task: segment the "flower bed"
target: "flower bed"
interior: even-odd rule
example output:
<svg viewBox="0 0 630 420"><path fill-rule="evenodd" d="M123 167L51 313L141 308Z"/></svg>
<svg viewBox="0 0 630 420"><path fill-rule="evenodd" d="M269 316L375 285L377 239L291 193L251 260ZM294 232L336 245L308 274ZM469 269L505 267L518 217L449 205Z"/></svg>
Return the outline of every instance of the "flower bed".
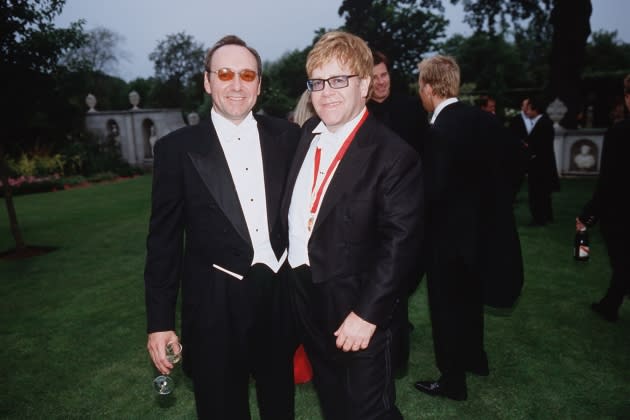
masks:
<svg viewBox="0 0 630 420"><path fill-rule="evenodd" d="M12 193L14 196L28 194L46 192L52 192L62 190L67 190L72 188L83 187L96 183L107 181L112 181L129 178L136 176L120 176L111 172L106 172L93 175L87 178L79 175L70 177L62 177L57 174L45 177L23 176L16 178L9 178L9 184L12 188ZM0 180L0 197L4 197L4 191L2 182Z"/></svg>

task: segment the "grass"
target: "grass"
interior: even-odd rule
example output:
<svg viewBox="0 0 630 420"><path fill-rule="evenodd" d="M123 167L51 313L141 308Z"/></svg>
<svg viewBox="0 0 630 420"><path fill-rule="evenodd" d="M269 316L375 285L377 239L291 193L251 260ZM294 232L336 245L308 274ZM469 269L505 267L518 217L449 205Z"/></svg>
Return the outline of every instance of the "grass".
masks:
<svg viewBox="0 0 630 420"><path fill-rule="evenodd" d="M190 384L178 368L173 375L178 387L169 397L158 397L152 392L151 381L156 374L147 356L142 278L150 197L150 176L144 176L120 182L58 192L15 197L15 201L23 234L29 244L59 247L47 255L16 261L0 261L0 358L0 419L194 419L194 402ZM523 296L511 314L489 310L486 319L486 344L492 372L488 378L469 376L469 400L461 403L427 397L412 389L414 380L438 377L432 353L431 331L424 282L411 300L411 318L415 327L412 337L412 358L408 376L397 382L398 405L406 419L630 419L630 304L622 305L621 320L612 325L596 317L587 307L604 293L611 273L598 229L591 231L591 262L578 264L572 260L573 219L595 186L592 180L562 180L562 191L553 195L556 223L542 228L524 227L529 220L525 194L521 194L516 211L523 250L526 278ZM311 384L297 386L296 407L298 420L321 418ZM0 217L0 251L14 247L5 211Z"/></svg>

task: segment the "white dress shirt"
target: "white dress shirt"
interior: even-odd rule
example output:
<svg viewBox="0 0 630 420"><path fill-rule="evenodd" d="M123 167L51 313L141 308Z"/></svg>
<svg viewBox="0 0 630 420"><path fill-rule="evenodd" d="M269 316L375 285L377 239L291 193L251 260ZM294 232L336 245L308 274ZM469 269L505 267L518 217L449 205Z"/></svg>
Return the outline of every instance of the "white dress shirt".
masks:
<svg viewBox="0 0 630 420"><path fill-rule="evenodd" d="M443 101L439 104L438 104L433 113L430 122L430 124L434 124L437 117L442 110L447 106L453 103L458 102L458 99L453 97L454 98L448 98Z"/></svg>
<svg viewBox="0 0 630 420"><path fill-rule="evenodd" d="M308 254L308 243L311 233L308 228L309 220L314 199L324 179L327 170L346 139L350 135L365 113L365 107L357 116L334 132L329 131L322 121L311 131L317 135L313 138L300 170L292 194L288 217L289 235L289 245L288 260L290 265L294 268L304 264L310 265ZM313 185L315 153L317 147L321 148L321 153L319 169L314 190ZM323 189L318 206L314 215L314 224L328 187L334 176L335 166Z"/></svg>
<svg viewBox="0 0 630 420"><path fill-rule="evenodd" d="M528 135L532 133L531 132L534 128L535 126L542 116L542 114L540 114L535 117L531 118L530 119L531 124L529 129L528 130Z"/></svg>
<svg viewBox="0 0 630 420"><path fill-rule="evenodd" d="M236 125L212 109L211 118L227 161L228 165L246 221L254 252L252 264L263 263L277 273L286 258L286 249L279 261L275 255L270 242L267 213L264 175L259 135L256 121L251 112L246 117L240 124Z"/></svg>

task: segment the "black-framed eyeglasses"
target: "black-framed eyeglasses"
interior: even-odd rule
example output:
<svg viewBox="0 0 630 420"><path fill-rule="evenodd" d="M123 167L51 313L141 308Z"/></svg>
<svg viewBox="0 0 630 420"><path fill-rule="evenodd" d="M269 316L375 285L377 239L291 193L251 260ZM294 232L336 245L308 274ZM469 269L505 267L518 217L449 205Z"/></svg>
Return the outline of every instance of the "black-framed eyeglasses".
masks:
<svg viewBox="0 0 630 420"><path fill-rule="evenodd" d="M255 80L257 76L257 72L253 70L249 69L245 69L237 72L229 68L221 68L217 70L207 70L211 73L215 73L221 81L232 81L237 73L240 79L247 82L251 82Z"/></svg>
<svg viewBox="0 0 630 420"><path fill-rule="evenodd" d="M323 90L325 86L325 82L328 82L329 86L334 89L339 89L347 87L349 84L349 79L353 77L357 77L359 75L344 75L334 76L327 79L310 79L306 81L308 91L319 91Z"/></svg>

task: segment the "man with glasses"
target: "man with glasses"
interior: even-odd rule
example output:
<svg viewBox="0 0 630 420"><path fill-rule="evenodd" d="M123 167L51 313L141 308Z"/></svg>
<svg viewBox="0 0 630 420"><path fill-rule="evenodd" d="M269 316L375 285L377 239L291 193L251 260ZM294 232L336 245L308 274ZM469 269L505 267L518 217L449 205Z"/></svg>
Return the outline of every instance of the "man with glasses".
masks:
<svg viewBox="0 0 630 420"><path fill-rule="evenodd" d="M393 357L398 337L407 327L403 302L407 297L406 279L414 272L420 244L423 194L420 161L417 153L402 139L369 114L365 104L369 95L373 65L371 51L363 40L348 33L334 31L323 35L308 55L306 67L312 102L318 117L310 120L303 128L302 135L290 173L282 210L288 225L290 275L294 289L293 301L302 340L313 367L313 381L325 419L355 420L403 418L395 404Z"/></svg>
<svg viewBox="0 0 630 420"><path fill-rule="evenodd" d="M167 343L180 341L175 332L175 311L178 289L182 290L181 314L184 370L192 377L198 418L205 419L250 419L248 394L250 375L255 379L260 419L294 419L294 392L292 358L295 345L292 335L290 308L285 265L286 255L286 235L282 234L279 209L287 173L299 136L299 127L282 119L251 114L261 87L261 60L257 52L236 36L225 36L210 49L205 60L204 86L213 101L210 119L178 130L158 140L155 146L151 218L147 246L145 285L148 326L148 350L159 372L168 373L174 366L164 357Z"/></svg>

